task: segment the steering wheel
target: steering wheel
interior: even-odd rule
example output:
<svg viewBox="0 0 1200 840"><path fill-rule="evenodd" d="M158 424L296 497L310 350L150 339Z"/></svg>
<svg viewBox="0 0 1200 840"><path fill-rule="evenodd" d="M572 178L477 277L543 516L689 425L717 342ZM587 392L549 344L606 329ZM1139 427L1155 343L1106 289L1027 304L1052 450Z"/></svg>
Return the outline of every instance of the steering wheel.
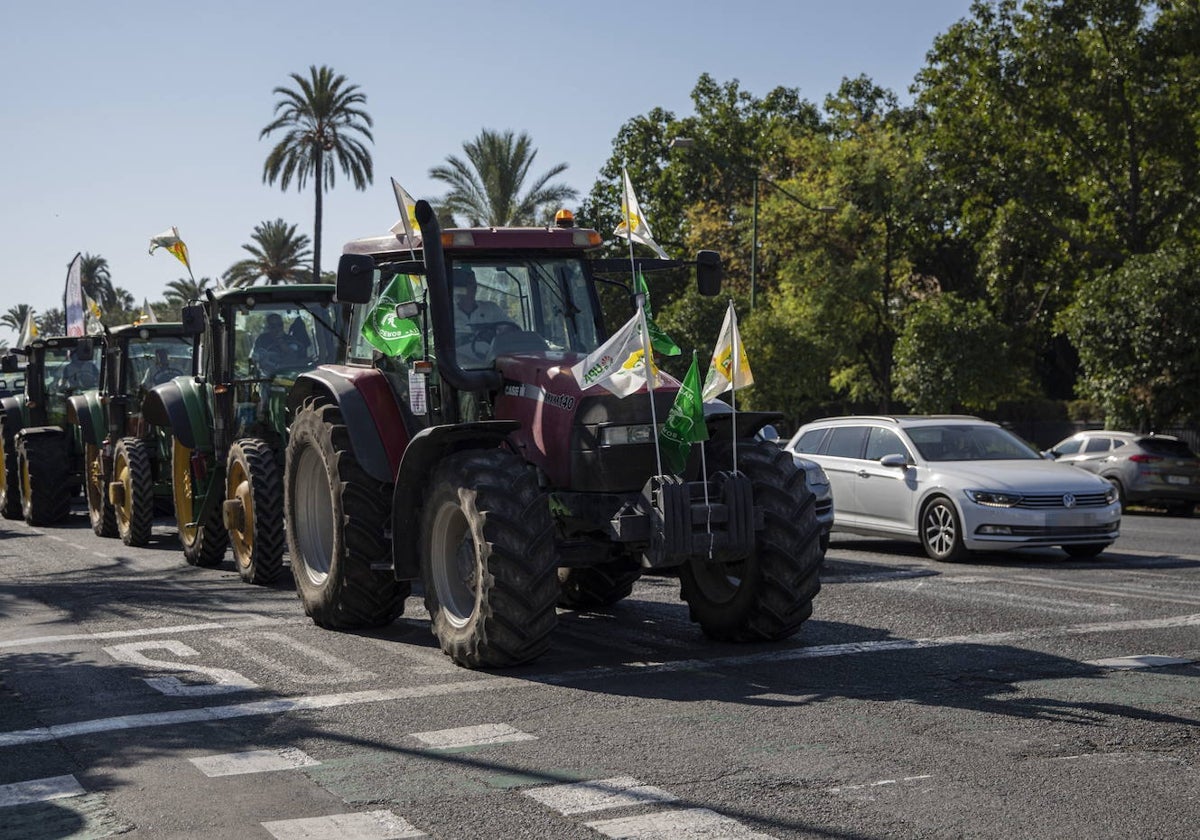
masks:
<svg viewBox="0 0 1200 840"><path fill-rule="evenodd" d="M519 325L509 320L469 323L465 325L471 331L457 342L461 345L467 345L471 353L481 358L487 355L497 335L522 330ZM482 344L482 352L478 346Z"/></svg>

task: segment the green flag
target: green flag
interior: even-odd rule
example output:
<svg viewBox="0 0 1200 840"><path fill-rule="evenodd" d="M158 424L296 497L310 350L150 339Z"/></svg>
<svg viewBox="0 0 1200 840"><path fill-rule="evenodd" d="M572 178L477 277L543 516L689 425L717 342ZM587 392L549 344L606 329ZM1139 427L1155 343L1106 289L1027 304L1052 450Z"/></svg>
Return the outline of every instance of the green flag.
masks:
<svg viewBox="0 0 1200 840"><path fill-rule="evenodd" d="M645 297L645 309L647 328L653 350L663 355L670 356L680 355L682 351L676 343L663 331L656 324L653 319L648 287L641 271L639 270L636 277L636 291Z"/></svg>
<svg viewBox="0 0 1200 840"><path fill-rule="evenodd" d="M699 372L694 351L693 359L660 434L660 446L665 459L672 472L679 474L683 472L693 443L707 440L708 436L704 416Z"/></svg>
<svg viewBox="0 0 1200 840"><path fill-rule="evenodd" d="M374 309L366 318L362 327L362 336L373 346L385 355L396 356L408 360L421 354L423 346L420 328L412 319L399 318L395 311L397 304L412 302L413 298L410 278L406 275L397 275L390 282L380 297Z"/></svg>

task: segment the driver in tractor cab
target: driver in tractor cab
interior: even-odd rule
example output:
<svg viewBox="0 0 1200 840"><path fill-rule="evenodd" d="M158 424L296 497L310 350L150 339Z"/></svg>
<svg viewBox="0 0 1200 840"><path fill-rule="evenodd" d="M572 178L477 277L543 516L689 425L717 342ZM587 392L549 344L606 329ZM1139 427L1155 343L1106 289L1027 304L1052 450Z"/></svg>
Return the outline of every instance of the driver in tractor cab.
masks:
<svg viewBox="0 0 1200 840"><path fill-rule="evenodd" d="M77 346L70 350L69 359L61 371L58 384L60 389L66 391L80 391L95 387L98 383L99 369L92 360L93 353L91 349L83 346Z"/></svg>
<svg viewBox="0 0 1200 840"><path fill-rule="evenodd" d="M496 325L508 319L501 307L493 301L477 301L477 283L473 268L460 266L453 270L454 315L456 330L456 339L461 353L466 353L463 361L469 364L483 361L487 355L496 331Z"/></svg>
<svg viewBox="0 0 1200 840"><path fill-rule="evenodd" d="M266 316L265 328L255 341L252 351L251 357L263 372L269 374L281 367L302 362L305 357L306 346L301 344L293 334L284 331L282 315L276 312L269 312Z"/></svg>
<svg viewBox="0 0 1200 840"><path fill-rule="evenodd" d="M155 349L155 366L146 370L141 383L141 387L146 390L158 385L163 384L179 376L183 375L183 371L171 365L168 348L163 347Z"/></svg>

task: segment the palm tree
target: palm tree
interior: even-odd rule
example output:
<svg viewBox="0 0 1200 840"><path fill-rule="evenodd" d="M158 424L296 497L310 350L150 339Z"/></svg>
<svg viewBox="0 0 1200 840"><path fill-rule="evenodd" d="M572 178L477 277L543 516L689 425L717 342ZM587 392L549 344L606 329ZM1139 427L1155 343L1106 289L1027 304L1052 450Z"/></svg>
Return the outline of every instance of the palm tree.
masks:
<svg viewBox="0 0 1200 840"><path fill-rule="evenodd" d="M467 162L453 155L447 157L447 164L430 169L429 176L449 184L450 191L443 200L445 208L456 215L467 218L469 225L513 226L538 223L539 210L548 205L558 205L577 196L577 190L563 184L550 184L550 180L569 168L566 163L558 164L536 179L524 195L520 194L537 153L528 134L523 132L518 137L511 131L499 132L483 129L476 139L463 144Z"/></svg>
<svg viewBox="0 0 1200 840"><path fill-rule="evenodd" d="M19 304L9 308L6 312L0 315L0 324L9 327L15 332L19 334L32 307L27 304Z"/></svg>
<svg viewBox="0 0 1200 840"><path fill-rule="evenodd" d="M166 290L164 294L165 300L169 303L185 304L191 301L197 301L201 299L207 286L212 282L211 278L202 277L198 281L193 278L181 278L166 284Z"/></svg>
<svg viewBox="0 0 1200 840"><path fill-rule="evenodd" d="M90 297L98 303L102 310L110 310L116 308L118 304L117 294L112 284L110 271L106 257L84 253L81 258L80 271L82 288Z"/></svg>
<svg viewBox="0 0 1200 840"><path fill-rule="evenodd" d="M256 244L245 244L241 247L253 256L233 264L223 275L227 286L243 286L251 284L264 276L271 285L290 282L301 282L309 280L311 276L303 266L311 254L307 235L296 233L296 225L288 225L282 218L269 222L265 221L255 226L252 238Z"/></svg>
<svg viewBox="0 0 1200 840"><path fill-rule="evenodd" d="M309 177L313 177L316 194L312 277L320 277L322 227L323 189L333 187L335 179L335 163L360 191L373 181L373 162L369 152L356 133L373 142L371 131L373 120L360 106L366 103L366 96L329 67L313 65L307 79L296 73L290 74L298 89L276 87L273 92L281 97L275 105L276 118L260 132L260 140L278 129L286 129L284 136L271 150L264 164L264 183L273 184L277 179L285 192L294 176L299 190L303 190Z"/></svg>

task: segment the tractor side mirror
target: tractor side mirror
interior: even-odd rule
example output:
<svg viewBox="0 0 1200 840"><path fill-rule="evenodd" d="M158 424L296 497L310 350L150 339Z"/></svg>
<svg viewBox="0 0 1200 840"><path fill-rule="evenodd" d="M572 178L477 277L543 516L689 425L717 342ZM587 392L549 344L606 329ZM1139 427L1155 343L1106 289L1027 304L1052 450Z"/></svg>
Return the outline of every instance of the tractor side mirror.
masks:
<svg viewBox="0 0 1200 840"><path fill-rule="evenodd" d="M370 255L343 254L339 260L336 284L336 298L339 302L354 303L368 303L374 290L375 276L375 261Z"/></svg>
<svg viewBox="0 0 1200 840"><path fill-rule="evenodd" d="M17 357L13 354L5 354L0 359L0 372L7 373L15 373L19 371L19 363Z"/></svg>
<svg viewBox="0 0 1200 840"><path fill-rule="evenodd" d="M696 272L697 288L700 294L706 296L715 296L719 294L723 276L723 269L719 252L708 250L702 250L696 254Z"/></svg>
<svg viewBox="0 0 1200 840"><path fill-rule="evenodd" d="M204 332L205 324L205 308L201 305L187 305L181 308L181 321L185 334L193 336L198 335Z"/></svg>

